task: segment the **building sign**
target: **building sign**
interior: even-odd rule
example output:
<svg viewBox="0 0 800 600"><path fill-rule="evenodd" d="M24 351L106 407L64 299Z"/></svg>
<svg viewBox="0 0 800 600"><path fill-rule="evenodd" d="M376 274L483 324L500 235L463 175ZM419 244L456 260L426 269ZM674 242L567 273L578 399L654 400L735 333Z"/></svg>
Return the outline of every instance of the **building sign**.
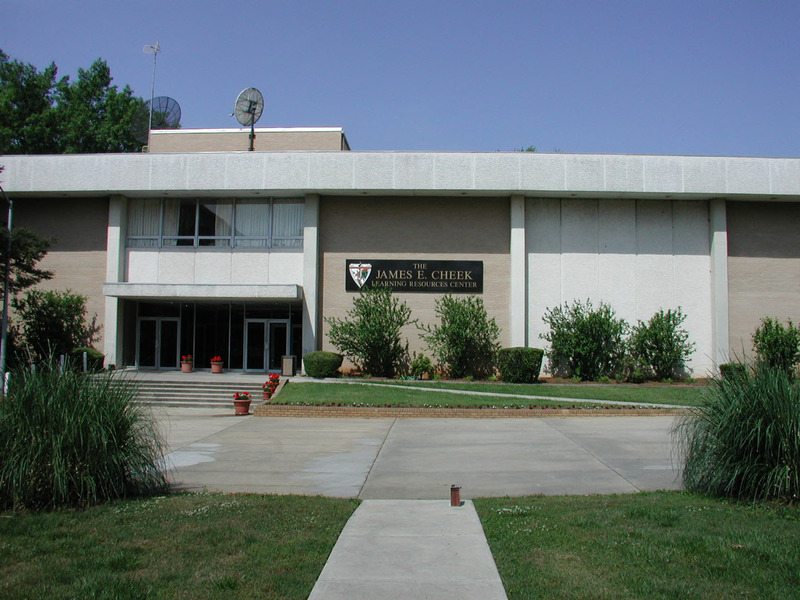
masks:
<svg viewBox="0 0 800 600"><path fill-rule="evenodd" d="M387 288L396 292L421 292L483 294L483 261L417 260L392 260L348 259L346 263L346 291L354 292L373 287Z"/></svg>

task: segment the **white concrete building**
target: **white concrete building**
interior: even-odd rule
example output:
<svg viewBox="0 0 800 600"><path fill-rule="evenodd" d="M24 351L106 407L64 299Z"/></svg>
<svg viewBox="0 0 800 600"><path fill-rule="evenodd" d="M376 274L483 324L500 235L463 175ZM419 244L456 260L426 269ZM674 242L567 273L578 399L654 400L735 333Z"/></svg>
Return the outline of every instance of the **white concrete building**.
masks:
<svg viewBox="0 0 800 600"><path fill-rule="evenodd" d="M481 293L488 311L502 328L502 345L543 346L544 310L575 300L607 301L626 321L647 320L657 309L682 307L691 339L698 345L689 366L702 377L731 355L751 351L750 336L763 315L798 320L800 310L800 160L763 158L493 153L351 152L340 128L256 131L263 144L253 152L230 150L250 132L181 131L154 137L150 154L126 154L0 157L4 190L15 200L16 222L57 240L44 262L57 276L45 286L83 293L104 325L102 346L108 363L143 368L177 369L180 355L192 354L200 368L215 354L224 357L226 368L259 371L278 369L280 357L329 348L323 317L345 315L358 288L351 266L391 282L421 322L434 322L434 301L443 291ZM414 329L407 331L412 349L425 350Z"/></svg>

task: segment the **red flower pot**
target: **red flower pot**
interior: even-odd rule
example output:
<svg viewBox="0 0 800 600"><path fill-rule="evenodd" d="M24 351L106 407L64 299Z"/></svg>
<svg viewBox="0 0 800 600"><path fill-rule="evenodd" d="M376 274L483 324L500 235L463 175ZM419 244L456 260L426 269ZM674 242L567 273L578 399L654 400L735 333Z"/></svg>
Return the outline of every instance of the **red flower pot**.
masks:
<svg viewBox="0 0 800 600"><path fill-rule="evenodd" d="M243 399L239 400L235 399L233 401L236 415L248 415L251 402L251 399Z"/></svg>

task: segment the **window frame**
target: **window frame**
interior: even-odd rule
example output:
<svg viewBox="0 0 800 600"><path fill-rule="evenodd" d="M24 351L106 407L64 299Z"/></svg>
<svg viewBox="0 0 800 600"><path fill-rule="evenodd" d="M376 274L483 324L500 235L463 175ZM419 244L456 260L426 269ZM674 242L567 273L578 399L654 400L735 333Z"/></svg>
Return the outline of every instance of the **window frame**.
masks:
<svg viewBox="0 0 800 600"><path fill-rule="evenodd" d="M164 235L165 201L176 199L161 197L159 202L158 235L128 235L126 230L125 248L182 248L207 249L211 248L228 249L294 249L303 248L303 234L296 236L275 235L275 226L274 209L276 202L298 205L305 210L305 201L290 197L249 198L225 197L218 200L231 200L230 236L216 236L200 235L200 203L214 202L215 198L201 197L189 198L194 201L195 210L194 223L194 235ZM268 207L269 225L266 236L237 235L236 221L238 214L237 207L240 200L262 200ZM152 199L150 198L131 198L129 202ZM217 241L225 241L228 243L217 245ZM178 200L184 202L187 198L182 198ZM129 207L127 216L131 216Z"/></svg>

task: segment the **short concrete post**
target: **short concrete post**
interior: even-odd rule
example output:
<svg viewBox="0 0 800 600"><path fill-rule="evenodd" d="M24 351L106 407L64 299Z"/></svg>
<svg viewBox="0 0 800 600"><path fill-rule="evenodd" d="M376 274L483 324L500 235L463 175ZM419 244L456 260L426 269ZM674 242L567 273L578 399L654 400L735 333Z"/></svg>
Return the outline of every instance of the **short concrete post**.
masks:
<svg viewBox="0 0 800 600"><path fill-rule="evenodd" d="M462 505L460 497L461 486L451 485L451 493L450 506L455 507L459 507Z"/></svg>

